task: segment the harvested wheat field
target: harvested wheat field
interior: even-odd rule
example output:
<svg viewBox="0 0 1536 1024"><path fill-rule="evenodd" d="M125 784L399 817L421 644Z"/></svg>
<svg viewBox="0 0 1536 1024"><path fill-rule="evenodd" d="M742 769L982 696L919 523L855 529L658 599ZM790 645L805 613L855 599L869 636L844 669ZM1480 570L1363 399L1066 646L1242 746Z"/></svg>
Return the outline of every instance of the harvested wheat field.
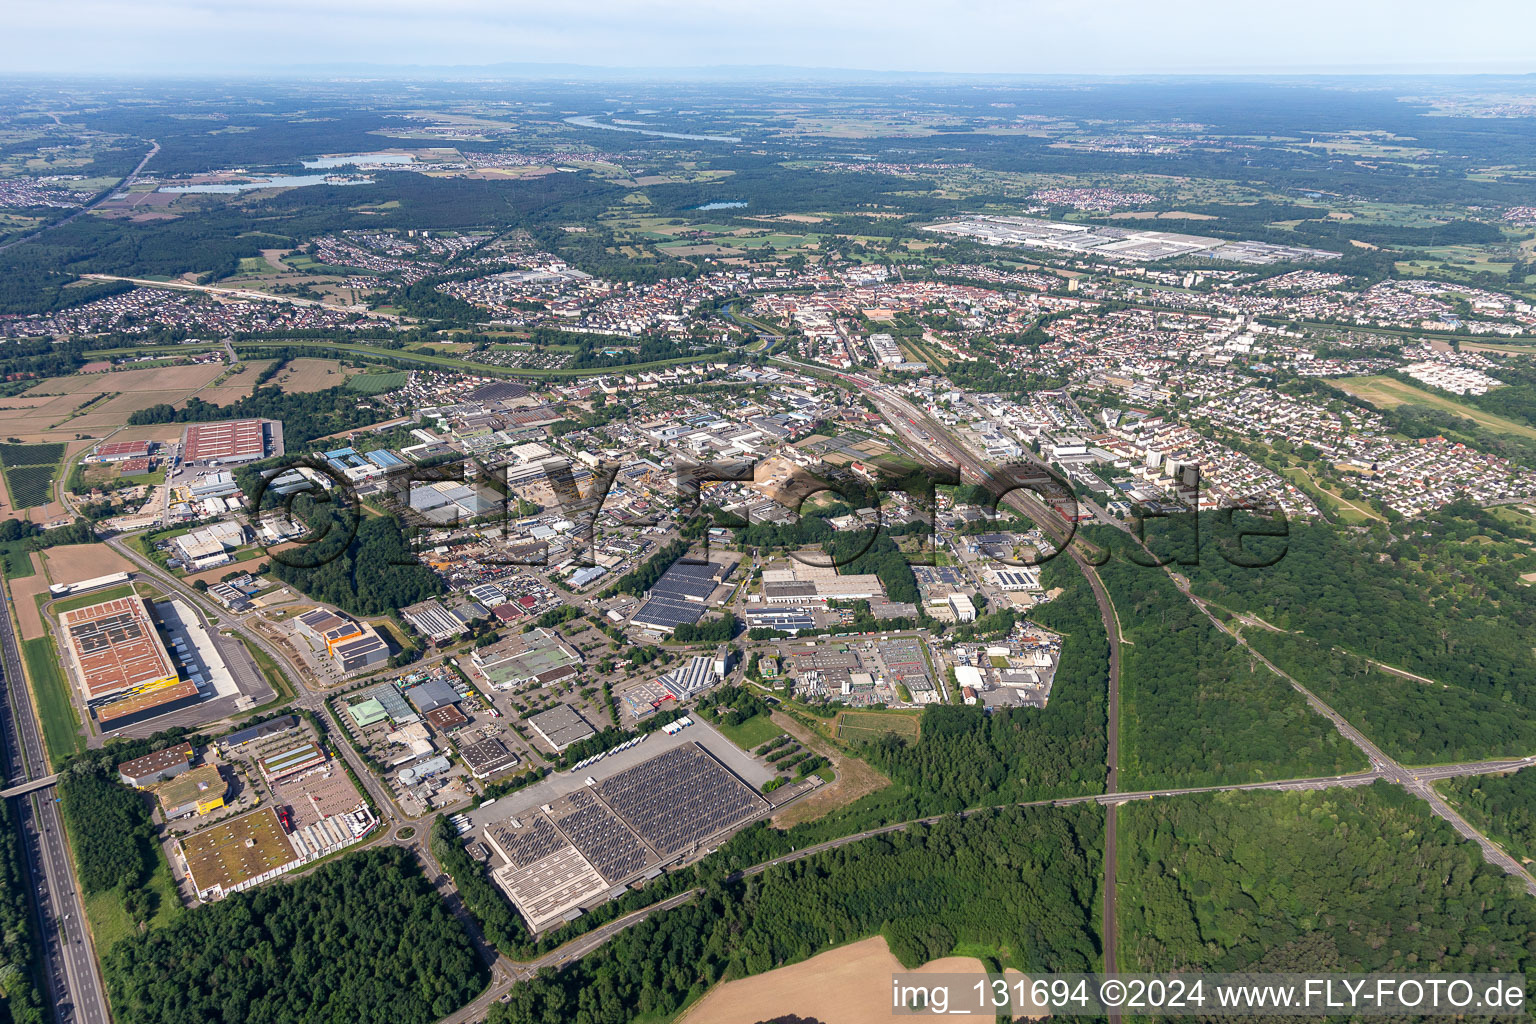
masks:
<svg viewBox="0 0 1536 1024"><path fill-rule="evenodd" d="M228 377L219 384L218 388L239 388L248 393L262 373L268 369L274 361L270 359L258 359L242 361L242 369Z"/></svg>
<svg viewBox="0 0 1536 1024"><path fill-rule="evenodd" d="M244 398L249 397L251 392L249 387L232 387L221 385L206 388L197 393L197 397L201 400L220 407L228 406Z"/></svg>
<svg viewBox="0 0 1536 1024"><path fill-rule="evenodd" d="M297 358L288 362L283 368L269 383L280 388L284 393L307 393L325 390L343 385L347 379L361 371L345 368L336 360L305 358Z"/></svg>
<svg viewBox="0 0 1536 1024"><path fill-rule="evenodd" d="M102 374L77 374L67 377L48 378L25 392L25 396L42 395L75 394L92 391L104 393L113 392L167 392L188 391L205 386L224 372L224 365L216 363L120 370Z"/></svg>
<svg viewBox="0 0 1536 1024"><path fill-rule="evenodd" d="M31 552L30 556L34 570L33 576L10 580L11 594L17 617L21 640L36 639L45 636L46 632L35 596L49 593L49 581L44 572L39 552Z"/></svg>
<svg viewBox="0 0 1536 1024"><path fill-rule="evenodd" d="M679 1019L679 1024L752 1024L788 1015L835 1024L887 1024L892 1018L892 974L907 971L889 950L884 938L876 936L820 954L805 961L749 978L730 981L713 989ZM986 969L980 960L968 957L950 957L930 962L912 973L983 975ZM948 1017L995 1021L994 1014L981 1015L950 1013ZM1009 970L1006 975L1014 979L1025 977L1020 972Z"/></svg>
<svg viewBox="0 0 1536 1024"><path fill-rule="evenodd" d="M103 542L91 544L63 545L47 549L44 553L47 571L54 583L74 583L117 572L132 571L134 565Z"/></svg>

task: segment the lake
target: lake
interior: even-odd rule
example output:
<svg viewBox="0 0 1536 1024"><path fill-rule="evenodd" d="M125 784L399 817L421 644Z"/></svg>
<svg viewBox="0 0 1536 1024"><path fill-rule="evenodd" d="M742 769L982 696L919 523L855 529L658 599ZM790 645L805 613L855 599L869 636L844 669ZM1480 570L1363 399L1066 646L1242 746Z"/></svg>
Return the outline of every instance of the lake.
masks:
<svg viewBox="0 0 1536 1024"><path fill-rule="evenodd" d="M366 153L323 157L312 160L301 161L304 167L312 169L326 169L352 165L398 165L414 163L413 155L406 153Z"/></svg>
<svg viewBox="0 0 1536 1024"><path fill-rule="evenodd" d="M307 175L279 176L259 181L175 186L162 186L156 190L163 193L192 194L235 194L246 191L271 188L294 188L325 184L341 186L372 184L372 179L362 178L332 179L331 175Z"/></svg>
<svg viewBox="0 0 1536 1024"><path fill-rule="evenodd" d="M744 201L728 200L730 201L715 201L695 207L696 210L705 211L736 208L743 208L749 206L748 202Z"/></svg>

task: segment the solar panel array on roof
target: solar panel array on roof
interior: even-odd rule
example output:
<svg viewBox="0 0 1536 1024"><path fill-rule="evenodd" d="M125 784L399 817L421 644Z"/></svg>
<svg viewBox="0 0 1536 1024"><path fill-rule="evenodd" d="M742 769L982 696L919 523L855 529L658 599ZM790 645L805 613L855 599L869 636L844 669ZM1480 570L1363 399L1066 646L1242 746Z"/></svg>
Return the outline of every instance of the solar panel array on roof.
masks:
<svg viewBox="0 0 1536 1024"><path fill-rule="evenodd" d="M177 671L159 638L143 601L136 597L123 597L63 613L61 620L68 641L71 658L85 688L87 699L92 701L125 691L169 687L177 682Z"/></svg>
<svg viewBox="0 0 1536 1024"><path fill-rule="evenodd" d="M567 845L565 839L543 815L535 813L525 821L522 828L513 828L510 823L497 823L487 827L487 834L492 838L515 867L525 868Z"/></svg>
<svg viewBox="0 0 1536 1024"><path fill-rule="evenodd" d="M585 793L577 791L570 801L577 808L558 819L556 825L608 883L612 884L643 868L647 853L637 838L605 807Z"/></svg>
<svg viewBox="0 0 1536 1024"><path fill-rule="evenodd" d="M494 402L524 397L529 393L526 386L513 382L498 382L483 386L469 393L468 398L477 402Z"/></svg>
<svg viewBox="0 0 1536 1024"><path fill-rule="evenodd" d="M648 592L649 596L680 600L690 599L696 601L705 601L729 572L728 568L718 563L687 563L679 561L670 567Z"/></svg>
<svg viewBox="0 0 1536 1024"><path fill-rule="evenodd" d="M651 597L641 608L631 620L636 624L670 631L682 624L696 624L704 613L706 606L700 603L673 600L660 597Z"/></svg>
<svg viewBox="0 0 1536 1024"><path fill-rule="evenodd" d="M664 856L674 855L758 814L769 804L704 750L697 742L685 744L608 778L598 786L600 797L648 844Z"/></svg>

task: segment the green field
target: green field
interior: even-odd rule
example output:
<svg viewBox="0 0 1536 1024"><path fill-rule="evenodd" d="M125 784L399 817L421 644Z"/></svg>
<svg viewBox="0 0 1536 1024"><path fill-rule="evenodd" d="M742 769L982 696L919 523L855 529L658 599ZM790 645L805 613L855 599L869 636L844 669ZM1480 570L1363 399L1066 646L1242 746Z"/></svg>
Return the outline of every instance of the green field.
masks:
<svg viewBox="0 0 1536 1024"><path fill-rule="evenodd" d="M736 726L715 723L718 730L739 747L748 751L783 733L784 729L773 723L769 715L759 714Z"/></svg>
<svg viewBox="0 0 1536 1024"><path fill-rule="evenodd" d="M57 601L52 607L55 614L126 597L133 596L136 592L132 584L122 584L122 585Z"/></svg>
<svg viewBox="0 0 1536 1024"><path fill-rule="evenodd" d="M858 743L874 741L889 731L912 743L919 737L920 724L918 715L904 712L871 712L841 712L834 722L835 736L841 741Z"/></svg>
<svg viewBox="0 0 1536 1024"><path fill-rule="evenodd" d="M97 949L104 954L119 941L138 931L136 924L127 913L117 890L109 889L83 897L83 905ZM172 873L163 855L157 851L155 869L145 887L153 896L155 909L146 926L151 929L162 927L174 920L183 910Z"/></svg>
<svg viewBox="0 0 1536 1024"><path fill-rule="evenodd" d="M45 504L50 500L52 486L67 446L61 444L2 444L0 448L0 462L3 466L12 506L19 510Z"/></svg>
<svg viewBox="0 0 1536 1024"><path fill-rule="evenodd" d="M382 373L366 373L349 378L345 385L347 390L368 395L378 394L394 390L404 386L408 380L408 373L404 371L393 371Z"/></svg>
<svg viewBox="0 0 1536 1024"><path fill-rule="evenodd" d="M1334 379L1326 382L1382 408L1391 408L1405 404L1425 405L1471 420L1492 431L1536 440L1536 428L1487 412L1444 395L1409 385L1390 377L1378 376Z"/></svg>
<svg viewBox="0 0 1536 1024"><path fill-rule="evenodd" d="M22 651L27 673L30 678L50 759L55 760L85 749L84 739L80 734L80 723L71 702L67 683L52 640L46 636L22 642Z"/></svg>

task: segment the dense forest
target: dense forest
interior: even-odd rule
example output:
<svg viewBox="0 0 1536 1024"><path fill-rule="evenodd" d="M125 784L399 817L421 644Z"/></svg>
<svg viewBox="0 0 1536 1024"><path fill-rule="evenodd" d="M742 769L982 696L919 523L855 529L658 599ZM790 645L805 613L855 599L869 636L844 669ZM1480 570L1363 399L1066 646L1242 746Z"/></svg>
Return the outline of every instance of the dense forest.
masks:
<svg viewBox="0 0 1536 1024"><path fill-rule="evenodd" d="M115 1019L125 1024L294 1024L313 1021L344 1021L350 1024L429 1024L466 1004L489 978L469 940L407 850L387 846L341 857L296 882L259 887L179 917L171 925L122 940L102 957Z"/></svg>
<svg viewBox="0 0 1536 1024"><path fill-rule="evenodd" d="M272 574L314 599L334 604L358 616L384 615L443 593L442 580L415 555L398 522L391 516L361 514L302 494L295 496L291 509L307 526L307 536L315 539L308 548L270 559Z"/></svg>
<svg viewBox="0 0 1536 1024"><path fill-rule="evenodd" d="M140 887L153 869L155 853L154 830L145 796L119 782L109 757L76 761L64 770L58 785L62 813L75 857L82 891L89 894L120 887L128 891Z"/></svg>
<svg viewBox="0 0 1536 1024"><path fill-rule="evenodd" d="M1513 773L1500 775L1468 776L1446 780L1439 785L1471 824L1501 844L1515 858L1526 862L1536 857L1536 770L1524 769Z"/></svg>
<svg viewBox="0 0 1536 1024"><path fill-rule="evenodd" d="M1198 594L1235 611L1252 612L1273 625L1436 680L1495 698L1536 708L1536 590L1522 583L1519 575L1536 567L1528 530L1505 524L1493 511L1458 502L1406 527L1341 528L1314 522L1291 522L1288 537L1280 540L1249 539L1246 547L1274 564L1245 569L1222 557L1212 530L1203 529L1200 563L1186 569Z"/></svg>
<svg viewBox="0 0 1536 1024"><path fill-rule="evenodd" d="M1247 654L1180 593L1163 570L1133 563L1123 534L1095 530L1090 539L1120 549L1099 571L1114 603L1126 641L1121 648L1121 784L1124 789L1249 782L1280 778L1338 774L1363 768L1366 760L1283 680Z"/></svg>
<svg viewBox="0 0 1536 1024"><path fill-rule="evenodd" d="M1430 684L1386 672L1347 652L1328 648L1300 636L1251 627L1243 631L1249 644L1324 700L1393 758L1408 764L1428 764L1481 759L1498 756L1522 756L1536 749L1536 714L1524 706L1459 686Z"/></svg>
<svg viewBox="0 0 1536 1024"><path fill-rule="evenodd" d="M747 878L713 882L692 902L648 918L557 974L548 971L513 989L508 1004L493 1004L489 1024L596 1024L644 1017L667 1018L719 981L760 973L808 957L840 943L875 934L884 935L898 959L910 967L951 953L961 942L997 950L1005 964L1029 971L1084 971L1096 968L1100 957L1096 919L1101 859L1103 813L1096 807L1004 809L867 839Z"/></svg>
<svg viewBox="0 0 1536 1024"><path fill-rule="evenodd" d="M432 822L429 842L432 855L452 880L465 907L474 917L486 941L504 954L516 956L530 938L522 918L505 894L491 880L482 864L470 856L461 837L445 816L440 814Z"/></svg>
<svg viewBox="0 0 1536 1024"><path fill-rule="evenodd" d="M1464 841L1421 801L1398 788L1379 781L1370 787L1306 792L1223 793L1125 805L1120 812L1120 967L1127 970L1430 972L1526 971L1530 965L1536 910L1504 872L1485 863L1476 845Z"/></svg>

